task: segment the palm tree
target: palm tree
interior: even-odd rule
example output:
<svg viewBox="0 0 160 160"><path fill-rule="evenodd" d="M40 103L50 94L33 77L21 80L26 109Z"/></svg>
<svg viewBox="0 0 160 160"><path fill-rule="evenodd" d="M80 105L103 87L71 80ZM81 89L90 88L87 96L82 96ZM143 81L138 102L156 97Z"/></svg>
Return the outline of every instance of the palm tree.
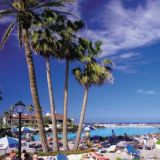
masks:
<svg viewBox="0 0 160 160"><path fill-rule="evenodd" d="M112 80L111 68L107 65L111 65L111 61L105 59L102 64L97 63L95 59L92 56L98 54L99 51L100 53L100 43L98 42L95 43L95 47L94 49L91 42L87 44L90 44L89 48L87 48L87 51L90 51L89 50L93 52L93 51L95 52L91 54L93 55L86 58L87 60L87 62L84 68L82 69L78 67L74 69L73 68L73 73L77 81L83 86L84 86L84 95L82 107L78 128L76 140L74 145L73 150L77 150L79 145L82 130L85 114L87 105L88 95L89 88L93 85L100 85L104 84L104 82ZM84 62L84 59L83 60Z"/></svg>
<svg viewBox="0 0 160 160"><path fill-rule="evenodd" d="M73 39L76 39L74 34L73 33L83 27L83 23L80 21L75 21L74 23L70 21L67 21L66 17L62 15L58 15L54 13L50 10L46 10L43 14L43 25L48 26L44 28L42 24L36 24L35 29L37 25L38 26L39 30L34 31L32 41L32 48L38 53L44 57L45 57L46 61L46 69L48 86L50 102L50 104L52 119L53 135L55 135L53 139L54 145L55 143L54 150L57 151L58 149L58 140L56 124L55 107L54 100L52 83L50 69L50 57L58 58L63 59L67 57L68 62L66 67L69 72L69 61L75 58L76 58L77 55L71 55L74 53L73 50L76 51L77 44L73 42ZM68 50L68 46L70 46L70 48L73 53L66 53L66 50ZM66 131L63 135L67 135ZM66 100L66 93L65 95L65 102ZM69 149L68 148L67 146L65 150ZM64 119L67 119L66 115ZM68 73L65 75L68 76ZM65 138L65 140L66 144L67 143ZM68 81L67 84L68 86Z"/></svg>
<svg viewBox="0 0 160 160"><path fill-rule="evenodd" d="M60 12L55 9L55 7L58 7L63 5L68 0L56 0L58 1L52 0L48 1L36 0L14 0L16 1L8 0L8 1L4 0L0 2L1 8L6 8L4 9L0 9L0 18L3 18L7 16L11 16L13 21L11 22L5 32L0 45L0 48L4 48L3 47L7 40L10 34L14 29L17 25L20 46L24 45L25 55L28 68L29 77L31 93L35 109L35 113L38 124L39 132L42 144L43 151L47 153L48 149L46 137L44 129L44 126L42 114L39 98L37 85L36 80L35 70L33 61L32 54L29 41L29 30L31 29L33 22L40 21L41 21L41 14L44 10L46 8L50 8L56 12Z"/></svg>
<svg viewBox="0 0 160 160"><path fill-rule="evenodd" d="M56 50L58 51L58 55L61 59L65 59L66 60L65 77L64 93L64 97L63 114L63 148L66 152L69 148L68 149L67 131L67 119L68 97L68 89L69 71L70 61L77 60L81 57L81 53L79 50L79 46L77 40L78 40L76 34L79 30L83 28L84 25L82 21L74 21L76 22L67 21L65 25L64 23L64 29L60 32L60 36L63 38L58 42L59 48Z"/></svg>
<svg viewBox="0 0 160 160"><path fill-rule="evenodd" d="M14 110L14 106L12 105L10 108L9 112L10 116L10 125L12 125L12 118Z"/></svg>
<svg viewBox="0 0 160 160"><path fill-rule="evenodd" d="M6 121L6 127L8 124L8 119L10 115L11 114L7 111L3 113L4 115L4 117Z"/></svg>
<svg viewBox="0 0 160 160"><path fill-rule="evenodd" d="M56 26L58 20L58 16L50 10L46 10L43 15L43 23L45 23L46 28L43 28L43 24L41 28L40 27L41 24L37 24L39 29L33 32L32 35L32 47L35 52L39 54L45 58L46 66L46 72L48 88L50 104L51 115L52 121L53 140L53 147L54 151L58 151L59 150L58 145L58 137L57 130L56 115L54 97L53 91L51 74L50 63L50 58L55 56L54 53L54 52L56 49L56 39L53 35L53 32L51 33L50 27L54 28L51 30L53 31ZM35 27L36 29L36 26Z"/></svg>
<svg viewBox="0 0 160 160"><path fill-rule="evenodd" d="M30 124L32 124L32 114L34 111L34 107L31 103L27 108L29 112L30 116Z"/></svg>

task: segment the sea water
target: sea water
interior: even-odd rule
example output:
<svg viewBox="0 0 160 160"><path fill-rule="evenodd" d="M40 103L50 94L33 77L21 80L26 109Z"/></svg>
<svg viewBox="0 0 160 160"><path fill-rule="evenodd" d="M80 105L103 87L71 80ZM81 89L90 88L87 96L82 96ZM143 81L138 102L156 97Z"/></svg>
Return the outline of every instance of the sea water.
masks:
<svg viewBox="0 0 160 160"><path fill-rule="evenodd" d="M146 126L147 127L142 126L144 127L110 127L104 128L93 130L90 131L90 135L93 137L94 136L103 136L101 137L111 136L112 134L112 130L114 130L115 135L119 136L120 135L124 135L125 132L128 135L144 135L154 133L160 133L160 128L156 127L152 127ZM76 137L76 133L68 133L68 139L75 139ZM39 134L37 134L33 136L36 141L40 140ZM62 134L58 134L58 137L61 138L62 138ZM52 138L52 133L46 133L49 134ZM83 137L83 132L82 135Z"/></svg>

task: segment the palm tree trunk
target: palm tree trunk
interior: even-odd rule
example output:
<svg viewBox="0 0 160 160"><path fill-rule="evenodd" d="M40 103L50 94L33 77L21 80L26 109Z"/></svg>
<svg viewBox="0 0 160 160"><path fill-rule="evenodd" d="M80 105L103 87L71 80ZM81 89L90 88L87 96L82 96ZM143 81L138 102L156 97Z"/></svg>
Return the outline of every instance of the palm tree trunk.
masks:
<svg viewBox="0 0 160 160"><path fill-rule="evenodd" d="M64 96L64 108L63 115L64 113L63 118L63 148L66 152L69 148L68 147L67 132L67 113L68 99L68 86L69 72L69 61L70 60L66 59L66 66L65 77L65 81Z"/></svg>
<svg viewBox="0 0 160 160"><path fill-rule="evenodd" d="M88 95L88 87L85 87L84 96L82 108L81 112L80 119L79 123L78 128L76 139L73 149L73 150L77 151L75 150L78 150L80 140L81 136L81 134L83 126L84 119L86 110Z"/></svg>
<svg viewBox="0 0 160 160"><path fill-rule="evenodd" d="M30 125L32 125L32 112L30 110Z"/></svg>
<svg viewBox="0 0 160 160"><path fill-rule="evenodd" d="M23 28L22 31L23 41L25 50L25 54L28 68L29 76L30 85L31 93L35 109L35 113L38 125L40 137L41 138L42 148L44 152L47 152L48 150L47 142L45 133L43 120L41 108L39 99L37 87L36 80L35 71L34 66L33 59L30 47L29 42L28 30L25 28Z"/></svg>
<svg viewBox="0 0 160 160"><path fill-rule="evenodd" d="M58 151L59 150L58 146L58 142L57 127L56 122L55 107L54 100L53 91L52 84L51 75L50 66L49 57L46 57L46 72L47 76L48 90L49 92L50 106L51 113L52 123L53 139L53 147L54 151Z"/></svg>

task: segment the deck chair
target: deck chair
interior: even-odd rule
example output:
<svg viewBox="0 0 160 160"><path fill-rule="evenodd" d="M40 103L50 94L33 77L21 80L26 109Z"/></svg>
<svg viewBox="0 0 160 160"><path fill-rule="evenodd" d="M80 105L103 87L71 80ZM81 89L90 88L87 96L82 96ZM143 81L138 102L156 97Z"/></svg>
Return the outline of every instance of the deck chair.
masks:
<svg viewBox="0 0 160 160"><path fill-rule="evenodd" d="M126 149L127 153L133 156L140 156L140 151L138 150L133 146L129 144L126 146Z"/></svg>
<svg viewBox="0 0 160 160"><path fill-rule="evenodd" d="M57 160L69 160L66 155L62 154L58 154L57 156Z"/></svg>
<svg viewBox="0 0 160 160"><path fill-rule="evenodd" d="M109 160L109 158L107 157L105 157L97 153L93 152L91 154L92 158L96 159L97 160Z"/></svg>

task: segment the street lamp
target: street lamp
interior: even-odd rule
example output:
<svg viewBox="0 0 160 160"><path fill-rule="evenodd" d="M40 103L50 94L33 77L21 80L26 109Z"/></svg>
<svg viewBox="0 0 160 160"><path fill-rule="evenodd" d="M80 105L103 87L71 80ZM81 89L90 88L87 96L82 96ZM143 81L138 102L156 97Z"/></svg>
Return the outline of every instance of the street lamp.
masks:
<svg viewBox="0 0 160 160"><path fill-rule="evenodd" d="M24 111L25 107L25 105L21 102L23 101L20 101L16 103L15 106L15 111L18 113L19 117L19 141L18 152L18 156L19 160L21 160L21 116Z"/></svg>

